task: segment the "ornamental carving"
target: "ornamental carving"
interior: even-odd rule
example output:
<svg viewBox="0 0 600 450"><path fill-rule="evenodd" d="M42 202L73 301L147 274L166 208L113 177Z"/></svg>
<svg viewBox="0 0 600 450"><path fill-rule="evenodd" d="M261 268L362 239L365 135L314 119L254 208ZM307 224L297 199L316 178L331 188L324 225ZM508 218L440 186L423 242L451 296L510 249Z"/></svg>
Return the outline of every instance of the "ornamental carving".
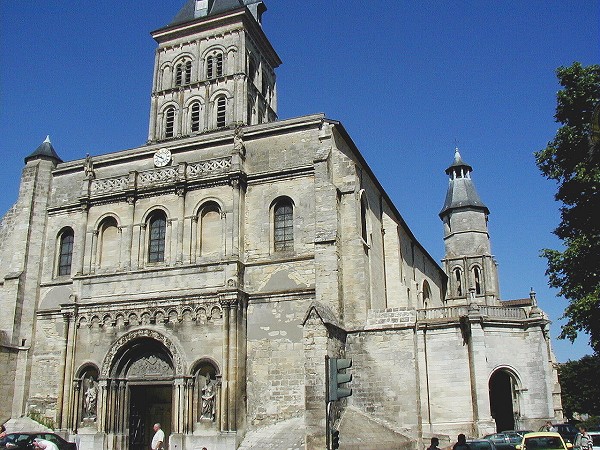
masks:
<svg viewBox="0 0 600 450"><path fill-rule="evenodd" d="M110 375L110 370L116 355L125 347L129 345L133 341L142 338L150 338L160 342L167 348L172 358L174 367L175 375L183 375L184 373L183 361L180 352L172 341L162 334L154 330L148 329L138 329L124 335L115 342L105 357L102 364L101 375L102 378L108 378Z"/></svg>
<svg viewBox="0 0 600 450"><path fill-rule="evenodd" d="M142 172L138 173L138 187L148 187L153 186L159 184L171 183L177 180L178 171L177 167L167 167L167 168Z"/></svg>
<svg viewBox="0 0 600 450"><path fill-rule="evenodd" d="M145 378L149 378L168 377L173 376L173 369L168 362L164 360L157 355L146 355L133 362L127 373L128 377Z"/></svg>
<svg viewBox="0 0 600 450"><path fill-rule="evenodd" d="M90 328L117 327L123 327L170 323L175 325L185 322L192 322L198 325L202 325L222 318L221 306L214 302L192 303L182 304L178 302L158 305L146 305L138 307L114 307L107 311L105 307L101 309L95 308L83 308L78 311L76 322L78 327L86 326Z"/></svg>
<svg viewBox="0 0 600 450"><path fill-rule="evenodd" d="M97 195L116 192L123 191L127 190L128 182L128 176L123 176L119 177L93 180L91 186L91 193Z"/></svg>
<svg viewBox="0 0 600 450"><path fill-rule="evenodd" d="M198 178L204 175L215 172L225 171L231 167L231 157L216 159L197 163L189 164L187 167L187 174L186 174L189 179Z"/></svg>

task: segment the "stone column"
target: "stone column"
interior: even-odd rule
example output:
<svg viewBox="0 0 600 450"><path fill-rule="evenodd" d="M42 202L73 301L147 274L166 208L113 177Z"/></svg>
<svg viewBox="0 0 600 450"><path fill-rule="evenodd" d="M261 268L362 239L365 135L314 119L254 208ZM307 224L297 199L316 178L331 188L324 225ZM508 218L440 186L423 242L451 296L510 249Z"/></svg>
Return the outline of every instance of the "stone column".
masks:
<svg viewBox="0 0 600 450"><path fill-rule="evenodd" d="M230 304L229 349L230 347L229 354L228 381L229 385L228 392L228 430L233 431L237 430L237 417L236 413L237 401L237 391L238 387L237 382L238 362L237 364L238 348L238 341L237 337L238 329L238 307L239 303L237 301Z"/></svg>
<svg viewBox="0 0 600 450"><path fill-rule="evenodd" d="M58 415L57 420L58 429L65 429L68 421L68 413L69 409L68 394L70 383L67 382L67 371L70 366L68 363L68 358L69 350L72 349L73 345L69 345L70 341L70 321L73 320L73 314L70 312L63 312L63 327L64 345L61 351L61 360L60 371L61 381L58 392L57 405L57 411Z"/></svg>
<svg viewBox="0 0 600 450"><path fill-rule="evenodd" d="M184 413L186 405L185 398L185 382L183 378L177 378L174 382L174 390L173 415L172 422L173 428L172 433L182 433L184 428Z"/></svg>
<svg viewBox="0 0 600 450"><path fill-rule="evenodd" d="M176 193L178 197L177 207L178 211L177 213L176 236L176 257L175 264L181 265L183 262L183 243L185 216L185 190L183 186L176 187ZM181 163L178 168L180 173L180 177L185 176L185 163Z"/></svg>
<svg viewBox="0 0 600 450"><path fill-rule="evenodd" d="M221 395L221 425L220 427L221 431L229 431L229 419L228 415L229 411L229 404L228 400L229 394L229 355L230 351L229 347L230 345L229 341L230 337L229 306L226 302L221 302L223 314L223 376L224 374Z"/></svg>
<svg viewBox="0 0 600 450"><path fill-rule="evenodd" d="M72 381L72 388L74 393L71 404L71 419L72 423L70 428L72 429L74 433L77 433L79 425L79 416L81 400L81 384L79 379Z"/></svg>
<svg viewBox="0 0 600 450"><path fill-rule="evenodd" d="M133 235L133 231L135 216L135 196L128 196L127 199L128 206L127 217L127 224L124 229L125 229L124 237L123 242L122 254L123 266L125 270L130 270L132 267L132 257Z"/></svg>
<svg viewBox="0 0 600 450"><path fill-rule="evenodd" d="M108 381L105 379L100 379L99 382L99 390L97 404L97 431L102 432L106 431L106 417L109 412L108 405Z"/></svg>

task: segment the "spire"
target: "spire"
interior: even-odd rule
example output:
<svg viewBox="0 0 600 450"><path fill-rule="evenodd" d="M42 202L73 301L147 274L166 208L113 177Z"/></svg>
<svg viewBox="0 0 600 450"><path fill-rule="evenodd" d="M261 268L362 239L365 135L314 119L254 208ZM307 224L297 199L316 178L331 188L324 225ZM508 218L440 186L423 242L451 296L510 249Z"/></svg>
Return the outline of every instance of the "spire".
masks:
<svg viewBox="0 0 600 450"><path fill-rule="evenodd" d="M471 179L472 167L463 161L458 148L456 146L453 163L444 172L450 176L448 189L444 205L439 214L441 218L451 210L459 208L473 208L482 210L485 214L489 214L489 210L481 200Z"/></svg>
<svg viewBox="0 0 600 450"><path fill-rule="evenodd" d="M247 6L259 24L261 21L261 15L266 9L261 0L187 0L185 4L171 22L169 26L182 24L188 22L201 18L215 15Z"/></svg>
<svg viewBox="0 0 600 450"><path fill-rule="evenodd" d="M49 135L48 135L41 145L31 154L25 158L25 163L35 159L49 159L53 160L57 163L63 162L61 158L57 154L54 149L51 143Z"/></svg>

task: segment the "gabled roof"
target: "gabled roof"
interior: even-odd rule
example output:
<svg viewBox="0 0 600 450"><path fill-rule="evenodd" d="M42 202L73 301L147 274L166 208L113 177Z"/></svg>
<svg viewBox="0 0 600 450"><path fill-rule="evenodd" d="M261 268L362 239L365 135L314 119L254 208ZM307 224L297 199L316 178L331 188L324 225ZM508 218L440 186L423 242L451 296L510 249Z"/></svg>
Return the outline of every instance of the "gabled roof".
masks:
<svg viewBox="0 0 600 450"><path fill-rule="evenodd" d="M63 162L61 158L57 155L50 141L49 135L43 142L35 151L25 158L25 163L31 160L36 159L53 159L58 163Z"/></svg>
<svg viewBox="0 0 600 450"><path fill-rule="evenodd" d="M207 0L207 8L197 8L198 0L187 0L185 4L171 22L169 26L177 25L195 20L199 18L212 16L229 11L241 8L249 5L262 4L262 0ZM256 7L251 9L258 22L260 22L260 15L264 11ZM254 14L256 9L258 15Z"/></svg>

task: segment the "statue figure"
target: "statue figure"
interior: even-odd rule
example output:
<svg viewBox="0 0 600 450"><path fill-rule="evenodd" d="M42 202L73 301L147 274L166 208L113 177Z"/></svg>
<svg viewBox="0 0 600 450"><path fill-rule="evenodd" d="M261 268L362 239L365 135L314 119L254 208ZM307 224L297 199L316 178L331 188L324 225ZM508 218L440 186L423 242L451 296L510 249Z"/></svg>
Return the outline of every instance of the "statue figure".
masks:
<svg viewBox="0 0 600 450"><path fill-rule="evenodd" d="M97 399L98 393L98 389L97 382L90 376L87 380L87 388L84 395L84 412L85 418L94 419L96 418Z"/></svg>
<svg viewBox="0 0 600 450"><path fill-rule="evenodd" d="M205 385L202 389L202 398L201 419L209 420L213 421L215 418L215 397L216 391L215 386L215 382L208 377L207 376Z"/></svg>
<svg viewBox="0 0 600 450"><path fill-rule="evenodd" d="M235 128L234 135L234 142L233 146L235 152L239 153L243 156L245 156L246 152L245 146L243 140L243 133L242 126L238 124Z"/></svg>
<svg viewBox="0 0 600 450"><path fill-rule="evenodd" d="M86 156L84 166L85 175L87 179L94 179L95 177L95 173L93 167L93 162L91 156L87 153Z"/></svg>

